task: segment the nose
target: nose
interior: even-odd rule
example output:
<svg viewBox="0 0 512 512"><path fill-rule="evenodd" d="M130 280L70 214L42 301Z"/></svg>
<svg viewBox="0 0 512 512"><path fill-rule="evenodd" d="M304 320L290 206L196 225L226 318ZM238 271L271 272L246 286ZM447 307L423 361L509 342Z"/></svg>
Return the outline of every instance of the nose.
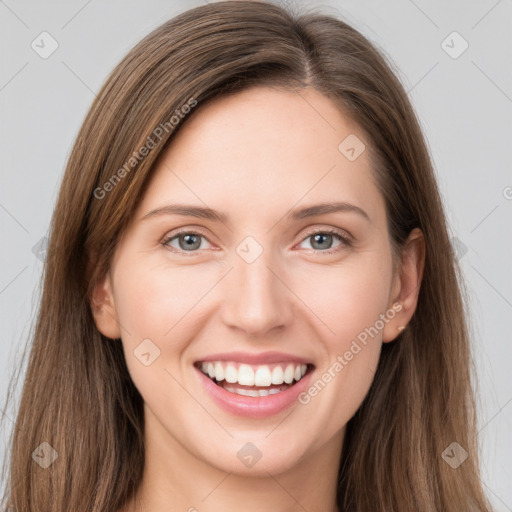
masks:
<svg viewBox="0 0 512 512"><path fill-rule="evenodd" d="M276 262L271 260L264 251L256 261L248 263L236 255L233 268L225 280L225 288L223 292L223 323L233 329L237 329L249 336L263 338L277 333L290 323L292 316L292 295L286 285L286 281Z"/></svg>

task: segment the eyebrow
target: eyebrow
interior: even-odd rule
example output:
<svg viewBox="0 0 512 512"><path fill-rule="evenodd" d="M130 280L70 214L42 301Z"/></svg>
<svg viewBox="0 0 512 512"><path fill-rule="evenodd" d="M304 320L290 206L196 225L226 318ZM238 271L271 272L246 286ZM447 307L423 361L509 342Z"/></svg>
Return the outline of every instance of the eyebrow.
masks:
<svg viewBox="0 0 512 512"><path fill-rule="evenodd" d="M349 212L358 214L365 218L367 221L371 222L369 215L364 210L357 206L346 202L330 202L328 203L322 203L290 211L285 217L288 220L300 220L305 218L338 212Z"/></svg>
<svg viewBox="0 0 512 512"><path fill-rule="evenodd" d="M171 215L190 216L220 222L225 224L229 222L229 218L226 214L210 208L183 204L172 204L154 209L143 216L141 221L152 217L164 215ZM338 212L349 212L358 214L371 223L371 220L367 213L359 207L350 203L344 202L327 202L305 207L289 211L284 217L288 222L321 215Z"/></svg>

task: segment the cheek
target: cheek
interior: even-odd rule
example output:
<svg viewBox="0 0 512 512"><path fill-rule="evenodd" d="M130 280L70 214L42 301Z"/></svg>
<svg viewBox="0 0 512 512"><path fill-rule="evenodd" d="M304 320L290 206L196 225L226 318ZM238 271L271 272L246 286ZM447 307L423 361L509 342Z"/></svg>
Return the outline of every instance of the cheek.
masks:
<svg viewBox="0 0 512 512"><path fill-rule="evenodd" d="M116 286L116 311L125 329L128 338L149 338L163 342L173 337L173 331L178 330L183 322L187 323L187 316L196 314L195 309L208 289L215 283L215 276L192 267L174 268L162 265L154 266L134 263L118 266L118 286Z"/></svg>
<svg viewBox="0 0 512 512"><path fill-rule="evenodd" d="M140 261L128 259L118 262L114 278L116 311L122 327L122 341L127 365L133 381L145 399L152 395L152 389L159 388L164 394L173 389L174 402L181 392L167 372L181 379L184 354L203 327L203 321L207 319L208 293L219 280L219 273L215 269L193 265L180 267L172 266L166 261L153 264L150 260Z"/></svg>
<svg viewBox="0 0 512 512"><path fill-rule="evenodd" d="M305 277L297 281L295 289L306 305L311 319L317 318L316 323L321 322L322 337L331 355L334 352L338 353L347 351L353 339L363 339L370 329L374 338L380 339L380 334L375 336L375 326L380 332L383 326L379 318L387 310L392 276L391 258L380 252L375 251L348 258L346 262L331 266L327 265L311 266L307 272L301 272Z"/></svg>
<svg viewBox="0 0 512 512"><path fill-rule="evenodd" d="M122 340L127 366L133 381L146 402L158 408L158 401L164 399L170 406L187 398L172 378L169 373L181 380L180 365L180 357L201 328L200 318L203 305L202 297L215 283L218 278L209 271L202 271L192 267L172 267L166 263L154 265L149 261L139 261L127 258L118 262L114 275L116 312L122 327Z"/></svg>
<svg viewBox="0 0 512 512"><path fill-rule="evenodd" d="M392 316L386 317L392 274L391 258L387 259L381 251L362 255L336 267L320 266L308 273L308 278L298 283L301 296L309 298L306 302L309 309L318 315L322 322L318 332L323 332L322 337L324 356L319 367L316 379L302 397L302 403L321 418L330 418L325 425L325 435L333 434L352 417L362 402L372 383L379 359L382 340L381 333L385 321L382 316L388 321ZM309 318L314 319L313 315L309 312Z"/></svg>

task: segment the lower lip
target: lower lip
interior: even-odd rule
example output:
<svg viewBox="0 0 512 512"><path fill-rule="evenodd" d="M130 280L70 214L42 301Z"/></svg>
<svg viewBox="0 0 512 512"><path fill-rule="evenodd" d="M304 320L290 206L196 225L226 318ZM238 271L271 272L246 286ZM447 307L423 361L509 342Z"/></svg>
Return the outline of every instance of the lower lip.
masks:
<svg viewBox="0 0 512 512"><path fill-rule="evenodd" d="M312 372L308 373L292 386L285 390L275 394L259 397L251 397L240 395L227 391L204 374L199 369L195 368L198 373L201 380L207 391L216 403L222 408L228 412L235 415L253 418L264 418L279 414L298 400L298 395L306 389Z"/></svg>

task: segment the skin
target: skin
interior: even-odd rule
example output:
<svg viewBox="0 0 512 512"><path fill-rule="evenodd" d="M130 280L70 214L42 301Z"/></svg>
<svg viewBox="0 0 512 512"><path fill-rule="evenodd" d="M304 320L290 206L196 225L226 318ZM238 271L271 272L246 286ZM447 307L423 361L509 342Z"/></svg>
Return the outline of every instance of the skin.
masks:
<svg viewBox="0 0 512 512"><path fill-rule="evenodd" d="M413 231L401 254L401 265L393 272L391 246L387 229L384 199L373 178L368 150L351 162L337 148L350 133L365 141L365 135L326 97L310 87L297 92L258 87L215 101L191 114L170 147L159 158L149 187L117 249L109 273L97 284L93 297L96 326L105 336L122 339L129 372L145 403L146 460L140 494L144 511L183 510L207 512L226 510L262 511L335 511L336 482L345 427L362 402L372 382L383 342L392 342L414 314L423 270L424 248L421 232ZM308 404L295 403L282 413L265 419L242 418L222 410L211 399L196 376L192 363L210 354L237 350L255 353L274 350L305 357L316 365L313 382L350 348L352 341L397 302L403 307ZM230 216L228 222L178 215L155 215L142 219L150 211L177 202L212 208ZM289 222L285 217L290 209L341 200L361 208L370 218L346 210ZM148 337L160 349L160 356L147 367L132 352ZM189 253L176 237L165 245L165 236L175 236L177 230L202 234L201 246ZM250 265L235 250L250 235L264 250ZM244 466L236 454L248 441L256 445L263 456L251 469ZM335 237L316 244L311 234L331 228L350 234L350 245ZM133 500L122 510L135 510Z"/></svg>

